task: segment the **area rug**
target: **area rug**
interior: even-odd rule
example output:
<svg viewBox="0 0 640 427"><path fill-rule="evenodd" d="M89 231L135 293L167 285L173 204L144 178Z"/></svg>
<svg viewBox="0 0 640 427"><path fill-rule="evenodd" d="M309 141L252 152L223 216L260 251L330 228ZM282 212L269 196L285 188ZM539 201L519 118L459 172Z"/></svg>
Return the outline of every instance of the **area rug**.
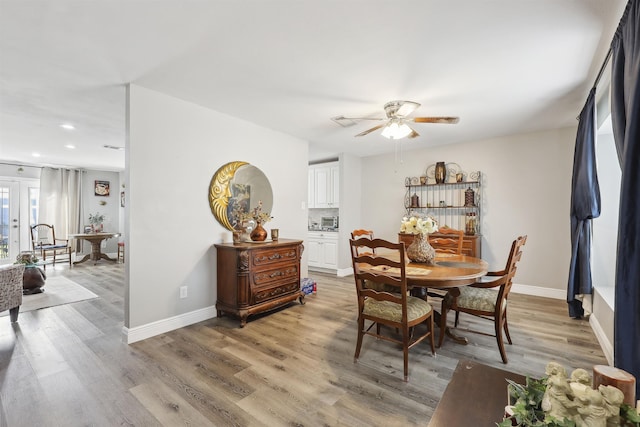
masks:
<svg viewBox="0 0 640 427"><path fill-rule="evenodd" d="M22 296L24 301L20 307L20 313L50 307L91 299L99 296L71 280L61 276L47 277L43 293ZM10 312L8 311L0 312L0 316L7 316Z"/></svg>

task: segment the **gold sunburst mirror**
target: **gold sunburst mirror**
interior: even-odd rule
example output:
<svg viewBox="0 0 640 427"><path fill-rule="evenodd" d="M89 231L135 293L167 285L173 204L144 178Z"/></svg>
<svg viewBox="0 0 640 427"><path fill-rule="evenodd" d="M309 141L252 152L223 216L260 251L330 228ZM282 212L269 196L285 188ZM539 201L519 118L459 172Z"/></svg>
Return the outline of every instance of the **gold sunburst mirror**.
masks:
<svg viewBox="0 0 640 427"><path fill-rule="evenodd" d="M212 178L209 189L209 202L212 213L221 225L232 231L239 226L237 212L248 212L256 207L262 201L262 211L271 213L273 205L273 195L271 185L265 174L258 168L246 162L234 161L226 164L219 168Z"/></svg>

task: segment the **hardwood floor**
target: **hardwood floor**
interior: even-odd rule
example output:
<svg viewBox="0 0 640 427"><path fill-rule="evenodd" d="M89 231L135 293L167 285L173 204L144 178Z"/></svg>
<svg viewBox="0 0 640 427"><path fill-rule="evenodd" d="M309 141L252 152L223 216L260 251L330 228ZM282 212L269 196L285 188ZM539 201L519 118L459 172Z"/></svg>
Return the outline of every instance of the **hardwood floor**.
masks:
<svg viewBox="0 0 640 427"><path fill-rule="evenodd" d="M130 345L122 343L124 272L123 264L87 265L67 269L65 265L47 269L48 275L64 275L98 294L101 298L19 314L19 324L10 325L8 317L0 317L0 426L177 426L388 426L427 425L431 416L460 358L471 358L482 363L531 376L541 376L547 362L554 359L569 369L607 363L586 320L569 319L564 301L512 294L509 304L510 333L515 344L507 346L508 366L501 362L495 338L465 331L466 327L490 333L494 329L490 322L462 315L459 333L468 337L470 343L464 347L447 339L434 358L426 341L409 351L409 383L402 382L402 352L394 344L365 337L359 363L353 364L356 334L354 278L338 278L318 273L309 274L318 281L318 294L308 296L305 306L295 303L270 314L250 317L246 328L239 328L237 320L224 317L200 323Z"/></svg>

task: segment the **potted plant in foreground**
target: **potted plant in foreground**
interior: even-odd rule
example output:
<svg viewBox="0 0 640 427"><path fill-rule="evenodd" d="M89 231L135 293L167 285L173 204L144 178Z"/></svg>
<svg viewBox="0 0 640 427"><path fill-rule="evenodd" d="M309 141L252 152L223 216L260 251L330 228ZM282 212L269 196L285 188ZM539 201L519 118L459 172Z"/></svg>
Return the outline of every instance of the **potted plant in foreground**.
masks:
<svg viewBox="0 0 640 427"><path fill-rule="evenodd" d="M39 258L32 252L21 252L16 259L16 264L25 264L25 269L23 275L23 294L26 295L44 292L42 288L45 284L46 274L44 270L38 266Z"/></svg>

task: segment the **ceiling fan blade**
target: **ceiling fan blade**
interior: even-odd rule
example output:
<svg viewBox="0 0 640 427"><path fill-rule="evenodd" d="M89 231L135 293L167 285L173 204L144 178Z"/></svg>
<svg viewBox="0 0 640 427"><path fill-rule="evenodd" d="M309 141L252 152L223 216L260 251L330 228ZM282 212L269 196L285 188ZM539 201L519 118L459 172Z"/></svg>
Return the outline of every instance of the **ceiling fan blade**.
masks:
<svg viewBox="0 0 640 427"><path fill-rule="evenodd" d="M412 121L416 123L434 123L451 124L455 124L459 122L459 117L415 117L411 118L404 119Z"/></svg>
<svg viewBox="0 0 640 427"><path fill-rule="evenodd" d="M401 105L400 106L396 112L396 115L401 117L405 117L407 116L417 109L421 104L415 102L409 101L402 101Z"/></svg>
<svg viewBox="0 0 640 427"><path fill-rule="evenodd" d="M377 117L374 118L370 117L347 117L341 116L337 118L335 118L335 120L371 120L378 121L387 120L387 118ZM334 120L334 119L333 117L332 120Z"/></svg>
<svg viewBox="0 0 640 427"><path fill-rule="evenodd" d="M385 126L387 124L385 123L384 123L364 131L354 136L357 136L355 137L364 136Z"/></svg>
<svg viewBox="0 0 640 427"><path fill-rule="evenodd" d="M412 133L408 135L408 138L415 138L419 136L419 133L417 132L413 129L411 129L412 131Z"/></svg>

